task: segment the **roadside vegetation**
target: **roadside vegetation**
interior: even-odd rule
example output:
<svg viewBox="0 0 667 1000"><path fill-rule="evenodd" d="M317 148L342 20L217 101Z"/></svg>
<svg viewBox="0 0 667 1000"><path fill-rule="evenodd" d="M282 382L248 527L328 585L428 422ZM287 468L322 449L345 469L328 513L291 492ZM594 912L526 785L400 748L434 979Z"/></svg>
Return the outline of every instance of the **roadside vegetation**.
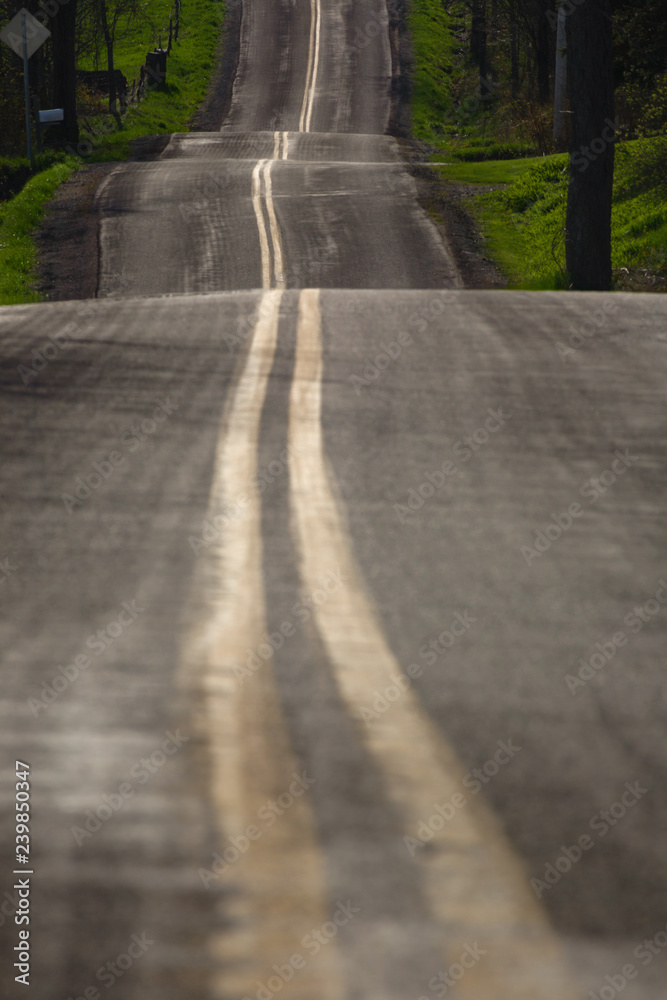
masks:
<svg viewBox="0 0 667 1000"><path fill-rule="evenodd" d="M22 105L22 75L19 61L7 49L0 63L0 305L40 300L32 288L36 253L33 235L59 185L86 163L121 160L131 155L133 141L144 136L187 130L189 122L203 100L213 73L225 7L224 0L187 0L181 7L178 40L173 42L167 61L167 82L158 84L149 78L143 98L122 108L119 101L110 109L108 97L79 81L76 92L78 138L70 143L59 134L59 126L44 131L45 149L31 165L25 155L25 136ZM147 52L168 44L170 19L174 17L174 0L151 0L150 5L131 0L106 0L107 17L115 17L113 55L115 69L123 73L130 88L138 80ZM77 11L77 68L81 70L106 70L108 55L98 15L100 0L79 0ZM42 108L55 105L49 75L54 55L49 41L30 61ZM0 25L15 13L6 0L0 0ZM37 13L37 3L25 5Z"/></svg>
<svg viewBox="0 0 667 1000"><path fill-rule="evenodd" d="M432 161L449 163L436 169L480 225L490 255L498 262L512 288L551 289L568 288L565 260L565 221L569 168L566 135L556 142L553 132L553 67L555 63L555 32L550 28L557 0L413 0L410 21L415 57L415 83L413 97L413 133ZM620 133L616 146L612 223L612 260L614 287L621 289L667 291L667 27L659 0L617 0L614 17L615 101ZM429 21L449 37L445 46L430 45ZM484 192L470 196L475 184Z"/></svg>
<svg viewBox="0 0 667 1000"><path fill-rule="evenodd" d="M30 178L17 196L0 204L0 305L40 301L40 296L31 289L36 258L36 250L33 234L44 216L45 206L59 187L79 166L73 157L62 157L59 162L39 172Z"/></svg>
<svg viewBox="0 0 667 1000"><path fill-rule="evenodd" d="M117 160L130 155L132 141L142 136L186 131L193 115L203 100L212 77L225 8L223 0L189 0L182 8L178 41L174 43L167 61L167 81L163 84L152 86L150 80L143 100L129 106L117 122L108 113L102 99L82 90L79 100L85 111L81 133L84 142L89 141L93 148L87 158L92 161ZM139 79L140 70L148 50L167 45L170 17L173 11L173 0L151 0L149 20L134 17L121 24L120 39L115 52L115 65L126 77L130 86ZM104 68L101 54L95 50L81 60L80 69Z"/></svg>

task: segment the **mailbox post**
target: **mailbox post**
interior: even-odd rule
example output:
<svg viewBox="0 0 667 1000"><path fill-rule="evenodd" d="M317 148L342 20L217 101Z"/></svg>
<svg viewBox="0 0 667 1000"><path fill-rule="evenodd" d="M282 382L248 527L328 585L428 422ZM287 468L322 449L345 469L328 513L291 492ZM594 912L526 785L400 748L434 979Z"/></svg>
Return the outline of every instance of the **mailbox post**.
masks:
<svg viewBox="0 0 667 1000"><path fill-rule="evenodd" d="M50 124L60 123L64 121L64 108L40 110L37 95L32 96L33 111L36 128L37 138L37 146L38 152L42 152L42 138L43 126Z"/></svg>

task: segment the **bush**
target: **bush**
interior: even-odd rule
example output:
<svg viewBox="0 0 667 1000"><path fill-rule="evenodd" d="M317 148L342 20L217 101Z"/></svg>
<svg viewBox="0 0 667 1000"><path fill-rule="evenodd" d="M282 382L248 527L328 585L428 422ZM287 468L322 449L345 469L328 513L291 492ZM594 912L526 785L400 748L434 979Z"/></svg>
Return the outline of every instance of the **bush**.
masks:
<svg viewBox="0 0 667 1000"><path fill-rule="evenodd" d="M558 156L554 156L532 167L514 182L508 190L502 193L501 199L507 208L516 213L523 213L539 202L543 202L543 211L549 211L552 203L562 200L568 179L569 158L566 153Z"/></svg>
<svg viewBox="0 0 667 1000"><path fill-rule="evenodd" d="M24 157L0 157L0 201L5 201L20 191L32 176L58 163L62 162L65 158L65 153L53 150L48 150L34 156L34 168L31 168L29 160Z"/></svg>
<svg viewBox="0 0 667 1000"><path fill-rule="evenodd" d="M656 136L667 133L667 72L657 81L655 89L645 101L638 123L638 133L643 136Z"/></svg>
<svg viewBox="0 0 667 1000"><path fill-rule="evenodd" d="M534 156L537 151L534 145L528 142L513 142L497 143L491 142L484 145L480 145L451 150L454 158L467 162L477 162L489 160L508 160Z"/></svg>
<svg viewBox="0 0 667 1000"><path fill-rule="evenodd" d="M619 143L616 149L615 198L628 198L651 189L658 195L667 196L667 135L649 138L645 136L630 143Z"/></svg>

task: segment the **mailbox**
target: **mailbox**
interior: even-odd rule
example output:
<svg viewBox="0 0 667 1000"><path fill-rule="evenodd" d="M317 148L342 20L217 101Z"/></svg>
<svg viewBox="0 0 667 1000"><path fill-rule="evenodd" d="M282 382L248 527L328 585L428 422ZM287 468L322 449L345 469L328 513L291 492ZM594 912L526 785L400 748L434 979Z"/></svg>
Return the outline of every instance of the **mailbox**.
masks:
<svg viewBox="0 0 667 1000"><path fill-rule="evenodd" d="M50 109L41 110L38 112L40 124L47 124L60 122L64 121L64 109L60 108Z"/></svg>

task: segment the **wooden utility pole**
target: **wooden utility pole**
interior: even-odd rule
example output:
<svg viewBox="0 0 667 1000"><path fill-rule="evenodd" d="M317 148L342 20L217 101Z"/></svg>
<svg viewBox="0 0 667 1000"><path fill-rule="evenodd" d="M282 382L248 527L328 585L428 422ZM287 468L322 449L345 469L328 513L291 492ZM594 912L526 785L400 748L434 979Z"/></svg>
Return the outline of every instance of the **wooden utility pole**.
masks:
<svg viewBox="0 0 667 1000"><path fill-rule="evenodd" d="M56 106L64 109L64 138L67 143L78 144L79 134L76 107L76 50L75 46L76 28L77 0L68 0L67 4L60 7L57 14L51 21L53 45L54 100Z"/></svg>
<svg viewBox="0 0 667 1000"><path fill-rule="evenodd" d="M566 259L573 289L578 290L609 290L611 286L611 220L615 138L613 80L611 0L587 0L567 16L568 80L571 110L570 121L570 176L566 221Z"/></svg>

